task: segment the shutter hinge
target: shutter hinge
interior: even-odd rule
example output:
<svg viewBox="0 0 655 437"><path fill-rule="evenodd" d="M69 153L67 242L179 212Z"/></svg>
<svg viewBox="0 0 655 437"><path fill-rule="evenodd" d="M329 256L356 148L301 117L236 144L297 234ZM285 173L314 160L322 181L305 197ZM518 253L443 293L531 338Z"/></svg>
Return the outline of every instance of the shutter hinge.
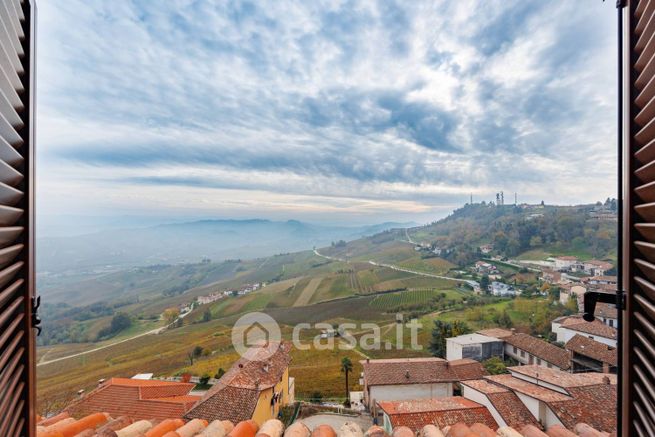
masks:
<svg viewBox="0 0 655 437"><path fill-rule="evenodd" d="M626 0L617 0L616 3L616 8L620 9L625 7L627 4Z"/></svg>
<svg viewBox="0 0 655 437"><path fill-rule="evenodd" d="M37 336L39 336L42 330L41 323L41 319L38 314L38 310L40 306L41 300L41 296L31 297L31 321L32 327L37 329Z"/></svg>
<svg viewBox="0 0 655 437"><path fill-rule="evenodd" d="M625 294L623 291L614 293L605 293L593 291L588 291L584 293L584 302L583 319L586 321L591 322L595 320L595 309L598 302L611 304L615 304L619 311L625 309Z"/></svg>

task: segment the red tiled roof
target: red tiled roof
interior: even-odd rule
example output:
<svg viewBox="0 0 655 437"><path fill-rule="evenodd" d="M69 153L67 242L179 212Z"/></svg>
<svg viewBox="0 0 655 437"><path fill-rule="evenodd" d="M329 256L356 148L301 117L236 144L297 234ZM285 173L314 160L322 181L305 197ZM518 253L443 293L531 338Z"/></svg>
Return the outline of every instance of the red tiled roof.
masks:
<svg viewBox="0 0 655 437"><path fill-rule="evenodd" d="M485 329L477 331L478 334L485 335L491 337L502 339L509 336L513 335L513 332L511 330L500 328L488 328L490 329Z"/></svg>
<svg viewBox="0 0 655 437"><path fill-rule="evenodd" d="M483 366L475 360L465 359L449 361L439 358L410 358L406 359L386 359L361 361L363 367L366 386L436 383L441 382L452 382L470 379L478 379L487 373Z"/></svg>
<svg viewBox="0 0 655 437"><path fill-rule="evenodd" d="M127 415L137 419L150 419L179 418L183 416L200 397L188 395L194 384L149 380L132 380L124 378L112 378L80 399L73 402L66 409L70 414L76 417L83 416L99 411L107 412L113 416Z"/></svg>
<svg viewBox="0 0 655 437"><path fill-rule="evenodd" d="M476 423L481 423L495 430L499 427L486 407L463 397L448 397L446 398L437 398L402 401L378 402L379 407L388 415L393 427L406 426L414 431L418 431L427 424L434 424L441 428L462 422L470 426Z"/></svg>
<svg viewBox="0 0 655 437"><path fill-rule="evenodd" d="M618 311L615 305L604 303L598 302L594 314L596 317L600 317L614 319L618 319Z"/></svg>
<svg viewBox="0 0 655 437"><path fill-rule="evenodd" d="M571 397L559 392L532 383L507 374L484 377L488 380L517 392L545 402L562 401L570 400Z"/></svg>
<svg viewBox="0 0 655 437"><path fill-rule="evenodd" d="M550 402L549 405L553 411L567 428L573 429L576 424L581 422L585 423L598 430L610 433L616 430L617 426L615 409L617 402L617 392L616 385L605 384L582 387L574 387L568 389L574 400L558 402Z"/></svg>
<svg viewBox="0 0 655 437"><path fill-rule="evenodd" d="M513 391L484 379L479 380L463 381L462 385L469 387L487 396L490 402L507 424L509 426L517 429L521 429L526 425L530 424L540 427L539 423L534 417L523 403Z"/></svg>
<svg viewBox="0 0 655 437"><path fill-rule="evenodd" d="M562 369L566 370L570 367L569 354L563 349L557 346L527 334L522 333L518 333L511 336L504 338L504 341L509 344L527 352Z"/></svg>
<svg viewBox="0 0 655 437"><path fill-rule="evenodd" d="M533 379L539 380L567 390L572 387L579 387L605 384L608 380L612 386L617 384L617 375L613 374L606 374L593 372L585 373L571 373L560 371L556 369L550 369L534 365L526 366L515 366L507 368L512 374L517 373Z"/></svg>
<svg viewBox="0 0 655 437"><path fill-rule="evenodd" d="M147 431L154 431L157 436L174 429L174 435L199 435L211 430L208 435L213 435L219 430L239 429L247 434L259 431L272 436L280 436L284 429L283 424L276 419L270 419L259 427L251 420L234 424L218 420L211 423L200 420L194 420L185 424L182 420L165 419L161 421L156 419L146 419L136 422L133 417L121 416L115 419L107 418L108 414L95 413L90 416L67 425L65 414L42 420L36 424L46 432L55 428L66 429L66 433L83 431L79 435L114 435L118 432L127 435L142 435ZM443 411L434 418L428 413L417 413L425 416L414 416L415 421L405 415L395 416L400 420L413 424L412 430L416 431L421 430L423 435L440 431L443 435L465 435L469 437L489 437L497 426L487 409L481 406L474 408L467 408ZM381 427L374 425L364 432L356 422L349 422L346 427L355 435L379 436L388 435ZM512 428L503 428L503 435L513 435L527 437L542 436L537 426L526 426L519 432ZM586 424L578 423L569 429L578 431L571 435L586 433L596 435L597 431ZM336 431L328 424L318 424L312 432L323 435L337 435ZM290 433L303 429L306 434L311 431L299 420L287 429ZM411 436L406 429L399 429L400 425L393 430L393 435ZM550 430L566 428L555 425ZM471 424L471 420L481 420ZM450 423L460 418L458 422ZM448 424L442 426L440 422Z"/></svg>
<svg viewBox="0 0 655 437"><path fill-rule="evenodd" d="M291 344L286 342L280 343L270 343L265 346L250 348L220 379L184 417L189 418L200 418L208 420L221 419L236 422L251 418L258 401L261 392L274 386L280 382L291 360L290 355Z"/></svg>
<svg viewBox="0 0 655 437"><path fill-rule="evenodd" d="M617 332L616 328L611 327L598 320L594 320L593 322L586 322L581 317L571 316L562 323L562 326L568 329L610 339L617 339Z"/></svg>
<svg viewBox="0 0 655 437"><path fill-rule="evenodd" d="M616 348L611 347L603 343L598 342L582 335L576 334L573 338L566 343L565 348L576 353L613 366L616 366L618 361Z"/></svg>

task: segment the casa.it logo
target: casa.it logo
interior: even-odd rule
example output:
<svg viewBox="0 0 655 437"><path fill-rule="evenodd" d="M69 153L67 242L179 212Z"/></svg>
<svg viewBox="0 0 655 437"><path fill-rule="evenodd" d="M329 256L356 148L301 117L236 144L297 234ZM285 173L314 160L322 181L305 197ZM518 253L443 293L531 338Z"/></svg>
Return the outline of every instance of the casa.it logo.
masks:
<svg viewBox="0 0 655 437"><path fill-rule="evenodd" d="M249 357L247 351L252 348L266 346L263 350L259 349L257 354L251 357L256 360L265 360L274 354L281 341L281 332L278 324L272 317L264 313L258 312L252 312L244 315L237 320L232 329L231 333L233 346L239 355Z"/></svg>

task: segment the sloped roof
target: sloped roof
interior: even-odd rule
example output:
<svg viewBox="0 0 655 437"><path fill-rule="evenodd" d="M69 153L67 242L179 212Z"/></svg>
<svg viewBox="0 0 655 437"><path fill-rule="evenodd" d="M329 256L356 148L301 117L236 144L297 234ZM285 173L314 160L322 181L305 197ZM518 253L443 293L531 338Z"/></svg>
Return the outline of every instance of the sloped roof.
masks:
<svg viewBox="0 0 655 437"><path fill-rule="evenodd" d="M469 426L475 423L481 423L494 430L498 429L498 425L486 407L468 399L458 396L454 397L437 398L400 401L378 402L379 407L388 415L393 427L406 426L415 431L420 430L425 424L434 424L441 428L462 422Z"/></svg>
<svg viewBox="0 0 655 437"><path fill-rule="evenodd" d="M250 348L220 379L184 417L189 418L201 418L206 420L225 419L235 422L251 418L258 401L261 392L275 386L282 378L291 360L290 355L291 344L287 342L275 343L271 342L259 347Z"/></svg>
<svg viewBox="0 0 655 437"><path fill-rule="evenodd" d="M490 329L485 329L477 331L477 333L483 335L500 339L510 336L514 334L511 330L500 328L488 328Z"/></svg>
<svg viewBox="0 0 655 437"><path fill-rule="evenodd" d="M566 343L565 349L576 353L613 366L616 366L618 361L616 348L614 348L584 336L577 334Z"/></svg>
<svg viewBox="0 0 655 437"><path fill-rule="evenodd" d="M535 426L540 427L539 423L534 417L523 403L513 391L484 379L477 380L463 381L462 385L469 387L487 396L490 402L507 424L509 426L517 429L521 429L525 426L530 424Z"/></svg>
<svg viewBox="0 0 655 437"><path fill-rule="evenodd" d="M614 319L618 319L618 311L615 305L600 302L596 304L596 308L594 314L595 316L600 317Z"/></svg>
<svg viewBox="0 0 655 437"><path fill-rule="evenodd" d="M585 423L598 430L606 432L612 432L616 430L617 424L616 418L617 390L616 385L608 384L602 384L593 386L579 387L568 388L573 398L572 400L559 402L550 402L549 405L553 411L560 419L566 428L572 428L579 422Z"/></svg>
<svg viewBox="0 0 655 437"><path fill-rule="evenodd" d="M576 316L570 316L562 321L562 327L572 330L584 333L598 336L610 339L617 339L617 329L606 325L604 323L597 319L592 322L587 322L582 319L582 317Z"/></svg>
<svg viewBox="0 0 655 437"><path fill-rule="evenodd" d="M528 365L524 366L514 366L507 369L512 373L516 373L538 380L546 382L553 385L567 390L573 387L594 386L592 385L606 384L607 380L612 385L617 385L617 375L592 372L584 373L571 373L565 372L555 369L550 369L534 365Z"/></svg>
<svg viewBox="0 0 655 437"><path fill-rule="evenodd" d="M114 416L127 415L139 419L148 419L181 418L201 397L188 395L195 384L152 380L135 380L124 378L112 378L80 399L76 400L68 406L66 410L75 417L82 416L98 411L106 412Z"/></svg>
<svg viewBox="0 0 655 437"><path fill-rule="evenodd" d="M564 370L570 368L569 356L566 350L540 339L524 333L518 333L511 336L504 338L505 342L522 350L523 350Z"/></svg>
<svg viewBox="0 0 655 437"><path fill-rule="evenodd" d="M370 360L361 361L363 368L365 381L368 386L436 383L443 382L451 382L469 379L477 379L487 373L481 363L470 359L465 359L449 361L439 358L409 358L405 359L392 359Z"/></svg>
<svg viewBox="0 0 655 437"><path fill-rule="evenodd" d="M562 393L532 383L508 374L488 376L484 379L486 379L494 383L499 384L512 390L545 402L560 401L570 400L571 397Z"/></svg>

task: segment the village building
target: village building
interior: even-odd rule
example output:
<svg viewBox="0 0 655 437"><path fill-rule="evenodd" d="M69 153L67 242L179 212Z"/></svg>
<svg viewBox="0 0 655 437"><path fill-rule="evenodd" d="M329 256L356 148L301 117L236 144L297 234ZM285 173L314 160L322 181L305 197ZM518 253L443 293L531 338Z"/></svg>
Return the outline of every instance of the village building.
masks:
<svg viewBox="0 0 655 437"><path fill-rule="evenodd" d="M558 342L564 343L568 343L574 336L578 334L605 344L612 347L617 347L617 329L606 324L600 320L596 320L589 322L584 321L580 315L566 316L557 318L551 322L551 331L556 334Z"/></svg>
<svg viewBox="0 0 655 437"><path fill-rule="evenodd" d="M509 285L501 282L492 281L489 286L489 290L492 295L497 296L505 297L506 296L515 296L517 293L515 289Z"/></svg>
<svg viewBox="0 0 655 437"><path fill-rule="evenodd" d="M446 339L447 351L446 359L450 361L466 358L478 361L483 361L492 357L504 358L504 342L500 339L487 336L476 333L472 333Z"/></svg>
<svg viewBox="0 0 655 437"><path fill-rule="evenodd" d="M606 325L610 327L617 328L619 327L618 316L618 311L615 305L610 304L606 303L597 303L596 308L594 313L595 317Z"/></svg>
<svg viewBox="0 0 655 437"><path fill-rule="evenodd" d="M570 354L571 369L572 373L589 372L616 373L618 361L616 348L607 345L578 334L566 343L565 348Z"/></svg>
<svg viewBox="0 0 655 437"><path fill-rule="evenodd" d="M583 262L583 268L584 272L592 276L603 276L607 272L613 268L612 264L608 262L599 260L591 260Z"/></svg>
<svg viewBox="0 0 655 437"><path fill-rule="evenodd" d="M569 353L564 349L540 339L527 334L519 333L504 338L505 344L505 356L509 357L514 359L523 365L534 365L546 368L554 368L566 371L570 369Z"/></svg>
<svg viewBox="0 0 655 437"><path fill-rule="evenodd" d="M459 422L470 423L481 423L493 430L497 429L498 425L487 408L481 404L459 396L451 397L415 399L400 401L390 401L378 402L379 410L382 416L382 425L386 432L390 435L395 427L406 426L416 433L429 423L434 424L440 428L454 425Z"/></svg>
<svg viewBox="0 0 655 437"><path fill-rule="evenodd" d="M578 423L583 422L600 431L611 433L616 429L616 416L615 411L617 399L616 375L599 373L583 373L575 374L533 365L531 366L517 366L508 368L509 374L486 376L485 380L513 391L534 417L545 428L558 425L571 429Z"/></svg>
<svg viewBox="0 0 655 437"><path fill-rule="evenodd" d="M543 269L540 278L541 281L551 284L558 284L563 283L562 273L556 270L550 269Z"/></svg>
<svg viewBox="0 0 655 437"><path fill-rule="evenodd" d="M578 259L573 256L558 256L553 259L554 265L554 269L560 271L569 271L574 264L578 263Z"/></svg>
<svg viewBox="0 0 655 437"><path fill-rule="evenodd" d="M508 426L517 429L522 429L527 425L533 425L539 428L542 428L537 419L530 411L513 390L484 379L477 380L462 381L462 396L477 403L486 407L498 425L502 427Z"/></svg>
<svg viewBox="0 0 655 437"><path fill-rule="evenodd" d="M80 417L100 411L105 412L114 417L128 416L138 420L149 419L181 418L201 397L189 394L196 384L142 379L117 378L112 378L106 381L100 380L98 387L71 403L66 409L69 414L76 417Z"/></svg>
<svg viewBox="0 0 655 437"><path fill-rule="evenodd" d="M439 358L403 358L401 359L381 359L360 361L363 367L362 377L359 384L363 386L365 406L372 412L377 402L446 397L453 396L455 385L462 380L477 379L486 373L483 366L475 360L465 359L450 361Z"/></svg>
<svg viewBox="0 0 655 437"><path fill-rule="evenodd" d="M486 255L487 254L491 253L493 250L493 245L491 244L480 245L479 248L481 253Z"/></svg>
<svg viewBox="0 0 655 437"><path fill-rule="evenodd" d="M288 368L291 360L290 356L291 344L286 342L279 343L269 342L262 345L250 348L184 416L186 419L223 420L229 420L235 423L251 419L260 425L267 420L277 417L281 407L294 402L294 380L289 377Z"/></svg>
<svg viewBox="0 0 655 437"><path fill-rule="evenodd" d="M588 290L585 286L578 283L572 283L560 285L560 298L559 300L562 305L567 305L571 298L575 298L579 309L583 308L584 293Z"/></svg>

